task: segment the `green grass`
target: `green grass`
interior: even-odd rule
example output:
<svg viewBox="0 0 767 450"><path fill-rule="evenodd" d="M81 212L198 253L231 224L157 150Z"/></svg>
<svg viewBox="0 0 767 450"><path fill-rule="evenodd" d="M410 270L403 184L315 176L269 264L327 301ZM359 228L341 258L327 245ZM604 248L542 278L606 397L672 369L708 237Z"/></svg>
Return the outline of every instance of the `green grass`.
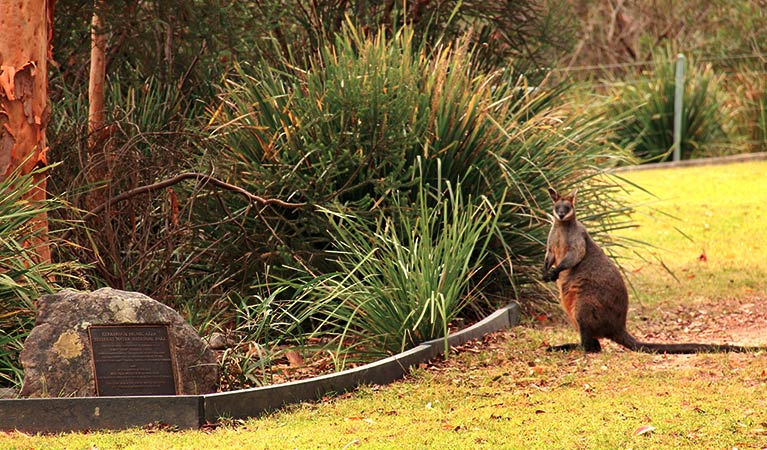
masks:
<svg viewBox="0 0 767 450"><path fill-rule="evenodd" d="M315 404L295 405L273 414L209 431L163 432L141 430L49 436L0 435L0 448L17 449L174 449L197 448L214 449L405 448L463 449L468 448L506 449L617 448L688 449L709 448L763 448L767 442L767 354L666 356L628 353L609 343L600 355L577 353L548 354L543 346L575 339L575 333L559 320L545 322L532 320L477 347L454 355L449 361L428 369L418 368L404 381L385 387L369 387ZM624 234L662 247L661 257L680 282L656 265L631 259L626 265L639 296L633 299L629 328L645 332L665 332L675 324L652 320L643 323L639 318L667 308L695 308L696 302L712 308L733 298L750 297L764 303L767 263L758 252L767 247L761 209L767 196L767 162L723 166L630 173L625 176L659 195L651 201L638 192L631 195L640 205L640 227ZM646 424L655 430L636 436L635 431ZM678 217L672 220L658 213L659 208ZM697 260L704 249L709 261ZM693 241L681 236L674 227L684 231Z"/></svg>
<svg viewBox="0 0 767 450"><path fill-rule="evenodd" d="M637 260L626 263L626 270L636 272L628 276L640 293L637 300L652 305L662 301L681 303L693 298L722 299L765 292L767 288L767 259L763 256L767 248L767 211L763 208L767 203L767 161L712 167L699 167L671 170L658 170L630 173L627 178L653 193L657 199L634 191L631 196L639 206L636 217L639 227L622 234L627 237L650 243L658 249L656 253L673 274L674 278L658 264L650 264ZM705 253L705 261L700 260Z"/></svg>

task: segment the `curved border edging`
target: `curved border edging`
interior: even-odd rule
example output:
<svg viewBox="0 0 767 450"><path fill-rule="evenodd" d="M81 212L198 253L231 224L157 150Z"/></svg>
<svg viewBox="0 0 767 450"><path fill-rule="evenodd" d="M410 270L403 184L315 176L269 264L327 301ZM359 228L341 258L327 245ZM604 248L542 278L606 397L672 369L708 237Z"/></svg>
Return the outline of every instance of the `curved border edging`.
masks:
<svg viewBox="0 0 767 450"><path fill-rule="evenodd" d="M0 399L0 430L15 430L46 433L106 429L122 429L159 423L186 429L198 428L206 422L214 422L222 418L244 419L294 403L316 400L329 393L342 393L366 384L388 384L403 377L412 366L428 361L445 352L445 338L425 342L410 350L363 366L309 379L256 388L220 393L192 396L91 397L31 399ZM473 325L447 337L448 347L454 347L492 332L515 326L521 321L519 304L512 303Z"/></svg>
<svg viewBox="0 0 767 450"><path fill-rule="evenodd" d="M641 171L657 169L692 167L715 165L720 165L745 162L767 160L767 152L755 152L753 153L744 153L719 157L704 158L643 164L619 167L611 170L613 172L626 172Z"/></svg>

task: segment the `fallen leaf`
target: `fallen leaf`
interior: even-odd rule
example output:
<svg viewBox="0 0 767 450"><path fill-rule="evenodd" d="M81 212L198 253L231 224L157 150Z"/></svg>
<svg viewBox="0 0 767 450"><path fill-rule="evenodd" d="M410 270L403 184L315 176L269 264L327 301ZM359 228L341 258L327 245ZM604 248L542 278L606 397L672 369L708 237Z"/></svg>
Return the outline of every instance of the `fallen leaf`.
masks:
<svg viewBox="0 0 767 450"><path fill-rule="evenodd" d="M361 420L365 417L361 416L351 416L344 419L350 421L356 421Z"/></svg>
<svg viewBox="0 0 767 450"><path fill-rule="evenodd" d="M355 446L360 445L360 441L358 439L354 439L344 446L343 449L344 450L352 446Z"/></svg>
<svg viewBox="0 0 767 450"><path fill-rule="evenodd" d="M633 435L637 436L652 433L655 429L655 427L651 425L643 425L639 427L633 432Z"/></svg>
<svg viewBox="0 0 767 450"><path fill-rule="evenodd" d="M285 353L291 367L300 367L304 366L304 359L298 351L290 350Z"/></svg>

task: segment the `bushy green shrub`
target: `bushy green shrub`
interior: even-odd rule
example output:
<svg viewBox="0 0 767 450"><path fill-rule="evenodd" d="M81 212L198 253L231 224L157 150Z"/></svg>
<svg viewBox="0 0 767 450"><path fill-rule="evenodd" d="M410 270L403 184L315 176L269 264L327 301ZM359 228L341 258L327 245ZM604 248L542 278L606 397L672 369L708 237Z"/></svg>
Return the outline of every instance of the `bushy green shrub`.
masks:
<svg viewBox="0 0 767 450"><path fill-rule="evenodd" d="M610 114L626 118L616 130L615 141L618 146L631 148L640 160L656 162L670 159L673 147L675 80L676 63L671 51L667 50L654 57L651 71L644 72L638 80L617 83L614 100L609 106ZM686 61L683 95L683 107L681 131L681 159L687 159L720 154L728 143L727 110L720 86L720 77L714 74L710 65L698 66L689 57Z"/></svg>

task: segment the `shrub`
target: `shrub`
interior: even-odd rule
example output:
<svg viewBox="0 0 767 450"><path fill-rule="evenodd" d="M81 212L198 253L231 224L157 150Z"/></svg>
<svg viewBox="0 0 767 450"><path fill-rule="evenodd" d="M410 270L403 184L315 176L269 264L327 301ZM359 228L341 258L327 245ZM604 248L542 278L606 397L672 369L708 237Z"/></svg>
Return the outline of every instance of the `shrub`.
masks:
<svg viewBox="0 0 767 450"><path fill-rule="evenodd" d="M536 281L546 230L545 211L549 210L546 187L580 185L584 210L611 207L592 228L597 237L624 211L614 203L614 182L602 177L592 190L588 185L606 168L622 160L605 138L613 120L581 113L564 104L564 87L529 89L523 77L505 71L483 72L473 63L475 55L463 40L431 50L413 43L413 34L406 27L388 38L384 32L369 36L349 27L332 45L326 46L306 71L287 61L276 67L261 61L239 66L237 73L224 84L220 104L212 110L212 135L221 150L214 157L226 163L228 180L264 197L307 203L307 207L289 210L275 206L259 208L257 216L244 219L240 237L230 228L209 229L210 237L229 233L232 268L245 273L260 273L266 265L298 264L317 274L335 271L336 263L327 253L334 243L333 224L319 210L341 204L352 217L367 217L392 208L392 193L398 192L400 202L418 200L411 173L418 159L425 184L435 186L439 178L455 186L460 182L463 197L484 198L500 212L486 258L480 265L484 271L503 263L509 278L494 276L496 292L503 293L512 278L521 286ZM221 213L211 201L208 212Z"/></svg>
<svg viewBox="0 0 767 450"><path fill-rule="evenodd" d="M124 193L165 179L184 171L196 171L195 129L198 112L195 104L184 98L175 86L162 84L151 77L139 83L114 77L107 84L107 120L98 152L89 151L87 140L87 106L78 93L59 86L67 94L54 103L55 113L51 128L51 158L63 163L52 177L48 190L58 193L75 208L57 210L57 216L69 222L81 222L86 225L72 230L68 236L75 245L62 248L61 259L89 261L91 266L84 276L90 288L106 285L116 288L139 291L182 310L187 298L198 298L197 308L210 306L209 302L200 300L211 292L210 287L221 281L204 258L212 243L201 237L191 212L193 204L190 194L201 188L199 183L188 182L131 197L122 202L111 204L96 215L88 213ZM62 78L55 78L53 83L62 84Z"/></svg>
<svg viewBox="0 0 767 450"><path fill-rule="evenodd" d="M738 134L744 138L746 151L765 151L767 147L767 80L763 73L745 69L736 75L731 97L735 99L735 114Z"/></svg>
<svg viewBox="0 0 767 450"><path fill-rule="evenodd" d="M391 354L403 351L427 340L447 336L450 325L477 293L470 292L473 276L477 274L498 215L486 198L463 197L460 183L454 186L447 181L430 189L419 175L416 189L418 198L414 204L396 192L392 194L390 211L380 212L376 218L368 220L350 215L342 210L324 210L331 218L334 252L340 270L321 277L303 286L299 285L299 302L305 303L314 316L322 318L322 322L317 329L322 333L336 336L337 353L345 354L365 351L374 354Z"/></svg>

